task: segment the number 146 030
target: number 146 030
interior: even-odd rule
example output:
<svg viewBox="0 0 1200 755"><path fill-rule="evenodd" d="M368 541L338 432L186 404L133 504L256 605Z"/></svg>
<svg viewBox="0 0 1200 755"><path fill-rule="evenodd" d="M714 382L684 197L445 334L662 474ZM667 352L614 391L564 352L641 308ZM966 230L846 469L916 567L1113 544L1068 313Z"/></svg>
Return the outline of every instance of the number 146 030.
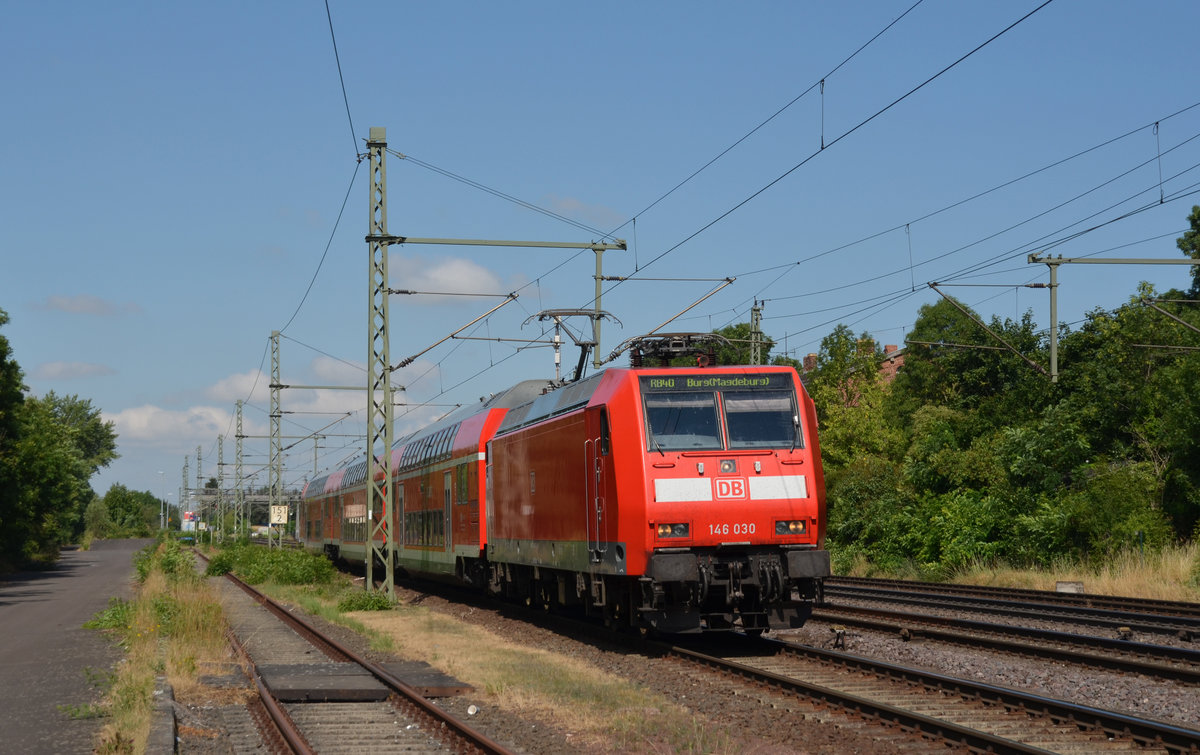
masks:
<svg viewBox="0 0 1200 755"><path fill-rule="evenodd" d="M719 524L709 524L709 535L750 535L755 534L755 523L721 523Z"/></svg>

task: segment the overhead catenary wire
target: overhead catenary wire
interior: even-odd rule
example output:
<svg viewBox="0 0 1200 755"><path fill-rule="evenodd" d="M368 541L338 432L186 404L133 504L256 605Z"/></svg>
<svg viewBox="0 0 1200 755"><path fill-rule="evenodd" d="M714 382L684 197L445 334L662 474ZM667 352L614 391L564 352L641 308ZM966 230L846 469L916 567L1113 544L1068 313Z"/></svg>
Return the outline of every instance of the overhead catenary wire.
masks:
<svg viewBox="0 0 1200 755"><path fill-rule="evenodd" d="M645 264L642 269L649 267L675 251L728 217L830 148L847 138L971 57L1053 2L1055 0L1045 0L1041 4L954 61L844 132L831 141L823 148L812 153L757 190L658 255ZM618 287L623 282L619 282L608 290Z"/></svg>
<svg viewBox="0 0 1200 755"><path fill-rule="evenodd" d="M818 85L813 84L718 154L621 225L607 233L578 222L573 219L513 196L417 158L389 148L389 152L402 159L478 189L598 235L602 238L612 238L617 231L631 223L634 227L636 256L636 223L637 219L719 160L810 92ZM820 78L821 84L857 56L921 4L924 0L918 0ZM537 280L561 268L582 254L582 250L570 256L536 279ZM635 270L640 268L635 259Z"/></svg>
<svg viewBox="0 0 1200 755"><path fill-rule="evenodd" d="M535 212L539 213L595 235L601 239L614 239L613 232L607 233L569 217L514 196L410 155L388 147L387 152L398 158L467 185Z"/></svg>
<svg viewBox="0 0 1200 755"><path fill-rule="evenodd" d="M839 63L816 82L808 87L714 157L612 231L614 234L630 223L636 224L636 220L695 178L780 115L805 96L819 86L823 96L826 80L852 60L921 4L922 0L916 2ZM821 148L825 148L823 132L822 131ZM823 127L823 109L822 111L822 129Z"/></svg>
<svg viewBox="0 0 1200 755"><path fill-rule="evenodd" d="M1117 176L1109 179L1049 209L1037 213L999 231L994 232L944 253L905 267L898 267L890 271L842 285L793 295L778 297L771 297L769 301L779 301L788 299L813 296L854 287L903 273L904 271L927 266L995 238L1047 215L1051 211L1060 209L1112 183L1118 179L1132 174L1136 169L1144 167L1152 162L1153 158L1124 171ZM943 280L952 280L967 275L975 275L988 266L1025 254L1027 250L1045 242L1054 233L1062 232L1063 228L1058 231L1039 238L1031 242L1027 242L982 262L976 263L957 272L941 276ZM854 244L847 244L806 258L798 262L770 268L764 268L743 274L749 276L766 271L785 268L790 269L804 262L847 248ZM1099 212L1104 212L1131 200L1153 189L1152 185L1133 194ZM1200 132L1190 137L1169 150L1168 153L1200 138ZM877 237L886 233L904 228L907 223L873 235L864 240ZM1200 165L1193 165L1171 177L1168 181L1187 173ZM934 213L923 216L927 218L952 207L962 204L961 200ZM1197 103L1172 115L1177 115L1200 105ZM1125 133L1120 139L1148 127L1144 126L1134 131ZM1044 170L1043 168L1021 177L1026 178ZM978 197L991 193L993 189L973 196ZM1002 187L1014 183L1010 181L1000 185ZM1158 204L1170 201L1164 197ZM1091 148L1076 155L1091 151L1096 148ZM769 286L759 288L759 294ZM1074 225L1085 221L1081 220L1070 225ZM1053 165L1060 164L1064 161L1059 161ZM1150 209L1149 204L1143 209ZM778 281L777 277L772 284ZM1111 143L1110 139L1106 144Z"/></svg>
<svg viewBox="0 0 1200 755"><path fill-rule="evenodd" d="M644 280L644 278L638 278L638 280Z"/></svg>
<svg viewBox="0 0 1200 755"><path fill-rule="evenodd" d="M346 87L337 47L335 32L328 0L325 0L325 7L329 28L331 41L344 103L354 149L356 157L362 157L358 150L358 144Z"/></svg>
<svg viewBox="0 0 1200 755"><path fill-rule="evenodd" d="M826 147L832 146L867 124L967 59L1053 1L1046 0L1042 4L988 39L960 58L858 124L831 141ZM811 160L814 154L794 166L783 174L689 236L652 259L642 269L656 262L728 216L747 203ZM626 281L617 281L609 290L620 285ZM484 190L495 192L488 187L479 186ZM450 174L457 180L463 178L454 174ZM397 157L406 158L401 153L396 152Z"/></svg>
<svg viewBox="0 0 1200 755"><path fill-rule="evenodd" d="M904 222L796 261L740 272L737 277L745 277L774 270L791 268L878 238L929 219L1061 166L1137 134L1157 124L1180 116L1200 106L1199 101L1155 121L1135 128L1075 153L942 207L938 209Z"/></svg>
<svg viewBox="0 0 1200 755"><path fill-rule="evenodd" d="M301 299L290 318L279 331L282 335L293 322L306 301L313 287L326 259L335 237L354 185L361 165L358 160L346 191L331 232L317 266Z"/></svg>

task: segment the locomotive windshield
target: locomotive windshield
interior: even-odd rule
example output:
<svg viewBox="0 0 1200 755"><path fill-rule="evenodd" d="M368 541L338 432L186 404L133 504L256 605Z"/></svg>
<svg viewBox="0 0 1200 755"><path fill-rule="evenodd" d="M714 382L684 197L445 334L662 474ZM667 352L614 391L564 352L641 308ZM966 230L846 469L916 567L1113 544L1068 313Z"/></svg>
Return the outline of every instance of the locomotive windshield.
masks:
<svg viewBox="0 0 1200 755"><path fill-rule="evenodd" d="M758 375L657 376L640 378L645 412L648 448L653 451L748 449L780 447L803 447L803 441L796 423L797 405L791 380L786 374L773 373Z"/></svg>
<svg viewBox="0 0 1200 755"><path fill-rule="evenodd" d="M803 445L797 438L798 430L794 424L795 408L792 391L767 390L763 391L724 391L723 396L730 448L763 448L785 446L795 443L798 447Z"/></svg>
<svg viewBox="0 0 1200 755"><path fill-rule="evenodd" d="M719 434L716 404L712 393L675 392L664 392L645 396L645 403L651 448L657 450L689 450L722 449L722 442Z"/></svg>

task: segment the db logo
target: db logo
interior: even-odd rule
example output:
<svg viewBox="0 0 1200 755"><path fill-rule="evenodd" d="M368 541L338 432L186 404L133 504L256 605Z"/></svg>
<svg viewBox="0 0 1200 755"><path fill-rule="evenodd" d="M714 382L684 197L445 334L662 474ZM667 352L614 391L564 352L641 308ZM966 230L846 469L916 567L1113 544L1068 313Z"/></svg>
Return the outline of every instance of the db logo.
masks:
<svg viewBox="0 0 1200 755"><path fill-rule="evenodd" d="M746 495L746 483L744 478L733 478L729 479L716 479L716 498L744 498Z"/></svg>

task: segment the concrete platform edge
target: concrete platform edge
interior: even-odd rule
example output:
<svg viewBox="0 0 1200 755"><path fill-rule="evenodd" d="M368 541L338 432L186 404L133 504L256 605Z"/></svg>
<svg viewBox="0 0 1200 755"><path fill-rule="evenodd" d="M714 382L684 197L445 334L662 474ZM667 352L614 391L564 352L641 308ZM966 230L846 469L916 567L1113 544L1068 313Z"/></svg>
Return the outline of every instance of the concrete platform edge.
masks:
<svg viewBox="0 0 1200 755"><path fill-rule="evenodd" d="M158 676L156 680L153 711L149 734L146 749L146 753L175 753L177 740L177 723L174 707L173 689L164 676Z"/></svg>

